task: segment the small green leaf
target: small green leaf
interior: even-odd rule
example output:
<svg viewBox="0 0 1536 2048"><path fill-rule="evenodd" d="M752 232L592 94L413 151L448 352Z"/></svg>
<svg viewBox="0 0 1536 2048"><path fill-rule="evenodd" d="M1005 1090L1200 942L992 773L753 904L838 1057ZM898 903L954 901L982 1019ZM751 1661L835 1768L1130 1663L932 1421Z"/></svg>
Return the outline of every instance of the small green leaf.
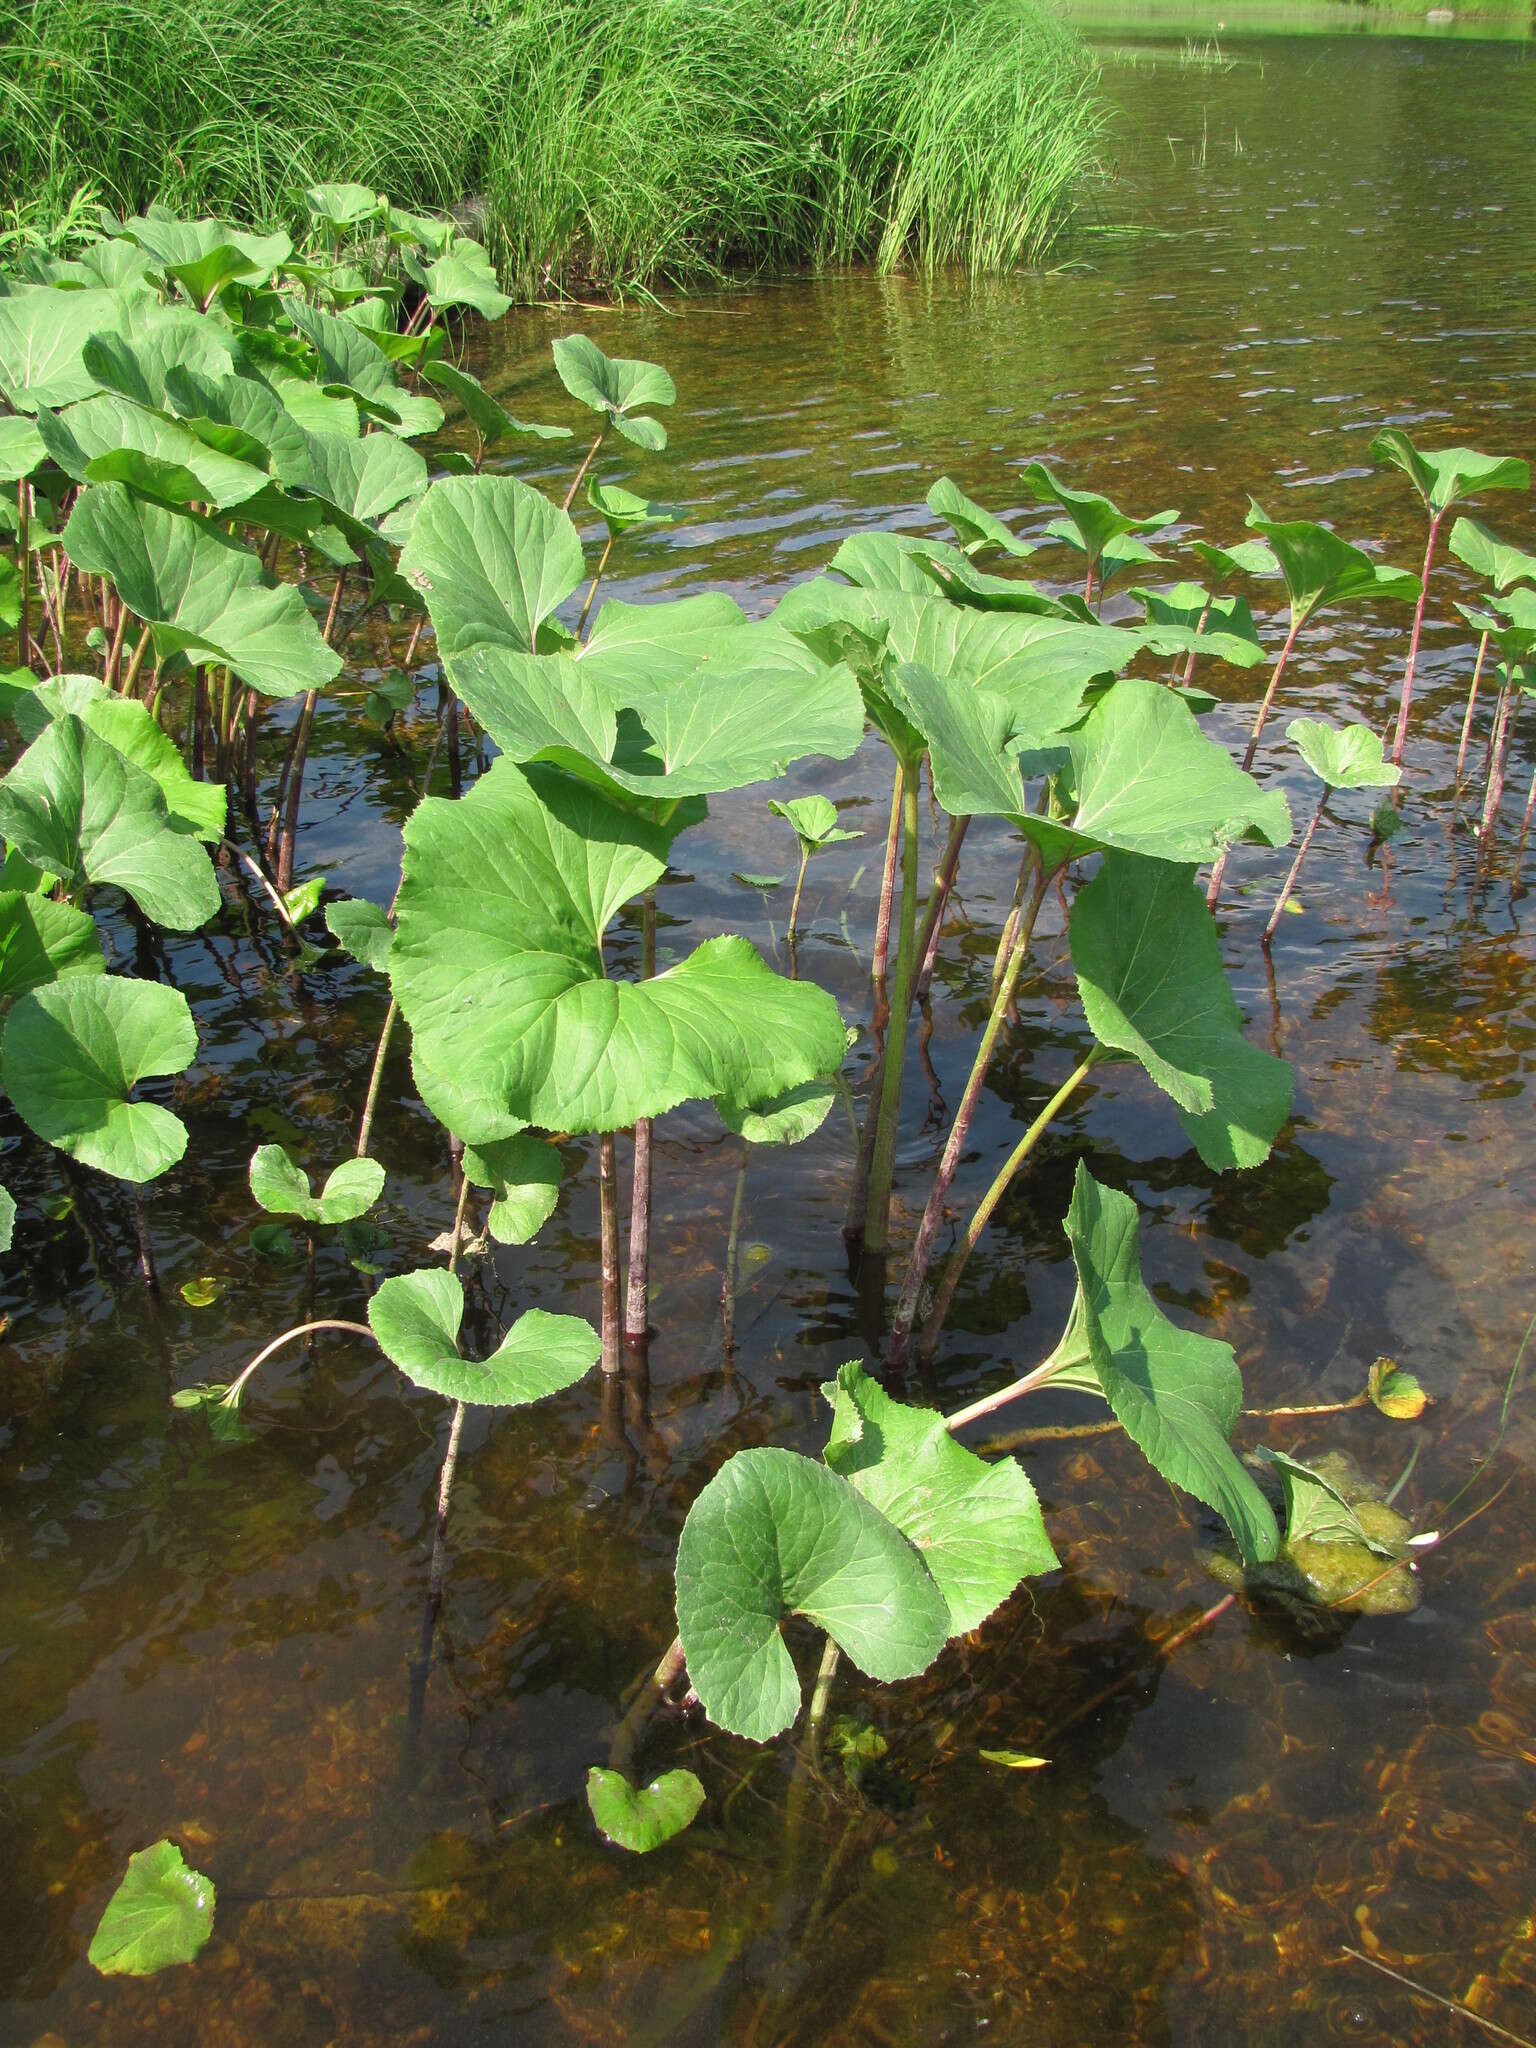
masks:
<svg viewBox="0 0 1536 2048"><path fill-rule="evenodd" d="M490 258L481 244L467 237L455 236L449 246L426 267L424 288L431 306L440 309L466 305L489 321L500 319L509 309L513 301L500 291Z"/></svg>
<svg viewBox="0 0 1536 2048"><path fill-rule="evenodd" d="M486 1225L493 1239L502 1244L523 1244L532 1238L555 1210L563 1177L562 1161L554 1147L529 1133L521 1132L464 1149L463 1170L473 1184L491 1189L494 1199Z"/></svg>
<svg viewBox="0 0 1536 2048"><path fill-rule="evenodd" d="M1048 1767L1051 1759L1010 1749L982 1749L977 1752L981 1759L1005 1768L1017 1770L1033 1770Z"/></svg>
<svg viewBox="0 0 1536 2048"><path fill-rule="evenodd" d="M587 492L588 503L603 518L611 538L644 526L673 524L682 516L680 507L650 501L621 487L589 481Z"/></svg>
<svg viewBox="0 0 1536 2048"><path fill-rule="evenodd" d="M14 1199L4 1187L0 1187L0 1252L10 1251L13 1239L14 1227L17 1211Z"/></svg>
<svg viewBox="0 0 1536 2048"><path fill-rule="evenodd" d="M1293 627L1298 627L1323 608L1361 598L1384 598L1413 604L1419 596L1420 581L1413 573L1377 564L1361 550L1344 541L1324 525L1306 521L1272 522L1254 499L1245 524L1263 534L1280 565L1290 603Z"/></svg>
<svg viewBox="0 0 1536 2048"><path fill-rule="evenodd" d="M0 1004L33 989L73 975L99 975L106 972L96 925L90 915L42 894L5 890L0 891Z"/></svg>
<svg viewBox="0 0 1536 2048"><path fill-rule="evenodd" d="M614 1845L639 1854L648 1853L687 1829L705 1799L703 1785L690 1770L672 1770L638 1790L618 1771L593 1766L588 1772L587 1801L598 1830Z"/></svg>
<svg viewBox="0 0 1536 2048"><path fill-rule="evenodd" d="M1109 544L1120 537L1161 530L1177 521L1178 511L1171 509L1144 516L1125 514L1107 498L1095 493L1073 490L1060 483L1047 466L1035 460L1024 469L1022 480L1033 492L1037 501L1059 504L1075 530L1077 542L1088 559L1090 567L1097 565ZM1068 537L1060 531L1063 522L1052 522L1054 539Z"/></svg>
<svg viewBox="0 0 1536 2048"><path fill-rule="evenodd" d="M1490 456L1459 446L1436 450L1419 450L1400 428L1387 428L1379 431L1370 444L1371 458L1379 464L1391 464L1404 472L1431 513L1442 513L1458 501L1490 488L1529 488L1529 465L1520 458Z"/></svg>
<svg viewBox="0 0 1536 2048"><path fill-rule="evenodd" d="M579 402L604 415L622 435L646 449L658 451L666 446L666 432L660 423L638 411L640 407L672 405L676 396L674 381L662 367L642 360L610 358L584 335L576 334L554 341L553 352L557 372L567 391Z"/></svg>
<svg viewBox="0 0 1536 2048"><path fill-rule="evenodd" d="M790 823L803 850L812 853L826 846L858 839L862 833L841 828L837 824L838 813L829 799L822 795L785 800L770 800L769 809Z"/></svg>
<svg viewBox="0 0 1536 2048"><path fill-rule="evenodd" d="M378 1198L385 1181L385 1170L376 1160L366 1157L345 1160L331 1172L319 1197L312 1196L308 1176L297 1167L282 1146L267 1143L253 1153L248 1170L252 1195L262 1209L277 1215L291 1215L310 1225L332 1225L362 1217Z"/></svg>
<svg viewBox="0 0 1536 2048"><path fill-rule="evenodd" d="M290 920L296 926L300 925L317 909L325 887L325 877L314 876L286 892L282 898Z"/></svg>
<svg viewBox="0 0 1536 2048"><path fill-rule="evenodd" d="M1238 574L1266 577L1279 575L1279 564L1273 552L1261 541L1239 542L1229 549L1196 538L1189 543L1191 550L1200 560L1214 581L1223 583Z"/></svg>
<svg viewBox="0 0 1536 2048"><path fill-rule="evenodd" d="M226 1291L229 1284L227 1279L217 1276L205 1275L182 1283L179 1292L189 1307L200 1308L211 1306Z"/></svg>
<svg viewBox="0 0 1536 2048"><path fill-rule="evenodd" d="M276 1263L288 1263L300 1256L299 1245L287 1227L279 1223L266 1223L252 1227L250 1242L253 1249L260 1256Z"/></svg>
<svg viewBox="0 0 1536 2048"><path fill-rule="evenodd" d="M1286 1504L1286 1543L1290 1546L1306 1541L1324 1544L1361 1543L1389 1556L1391 1550L1368 1537L1353 1507L1331 1482L1313 1468L1287 1454L1259 1446L1257 1455L1277 1470Z"/></svg>
<svg viewBox="0 0 1536 2048"><path fill-rule="evenodd" d="M772 875L766 874L758 874L742 871L733 871L733 879L749 887L766 893L784 885L789 879L787 874Z"/></svg>
<svg viewBox="0 0 1536 2048"><path fill-rule="evenodd" d="M884 1683L916 1675L931 1664L949 1635L949 1609L942 1593L913 1544L851 1485L823 1465L783 1449L759 1448L735 1453L696 1498L682 1530L676 1565L677 1619L690 1679L711 1720L731 1732L764 1743L792 1725L801 1704L800 1682L779 1628L786 1614L800 1613L827 1632L861 1672Z"/></svg>
<svg viewBox="0 0 1536 2048"><path fill-rule="evenodd" d="M822 1126L837 1095L834 1082L817 1078L744 1109L723 1099L715 1103L724 1124L751 1145L788 1145L803 1142Z"/></svg>
<svg viewBox="0 0 1536 2048"><path fill-rule="evenodd" d="M314 218L336 231L370 221L387 207L387 201L367 187L355 182L317 183L305 190L305 204Z"/></svg>
<svg viewBox="0 0 1536 2048"><path fill-rule="evenodd" d="M341 1224L339 1230L340 1239L349 1261L355 1270L371 1275L384 1271L374 1255L379 1252L392 1248L393 1240L387 1232L366 1219L353 1219Z"/></svg>
<svg viewBox="0 0 1536 2048"><path fill-rule="evenodd" d="M1294 743L1311 771L1331 788L1349 789L1391 787L1399 783L1401 771L1385 760L1383 739L1370 726L1356 723L1337 729L1320 720L1297 718L1288 724L1285 736Z"/></svg>
<svg viewBox="0 0 1536 2048"><path fill-rule="evenodd" d="M379 973L387 972L393 929L384 910L365 899L353 898L330 903L325 910L325 924L343 949L365 966Z"/></svg>
<svg viewBox="0 0 1536 2048"><path fill-rule="evenodd" d="M975 556L990 545L1016 558L1026 557L1035 551L1036 544L1019 538L999 519L961 491L948 477L942 477L930 489L926 502L929 509L951 525L967 555Z"/></svg>
<svg viewBox="0 0 1536 2048"><path fill-rule="evenodd" d="M567 1388L583 1377L601 1353L600 1338L583 1319L532 1309L517 1318L492 1356L481 1364L461 1359L456 1344L463 1311L463 1292L457 1277L440 1268L427 1268L385 1280L369 1302L368 1320L384 1353L416 1385L464 1403L509 1407L527 1405Z"/></svg>
<svg viewBox="0 0 1536 2048"><path fill-rule="evenodd" d="M895 1402L856 1361L842 1367L835 1382L822 1389L833 1405L833 1429L824 1454L828 1466L849 1481L914 1543L948 1603L951 1635L971 1632L1011 1595L1023 1579L1057 1569L1060 1564L1048 1538L1035 1492L1021 1466L1010 1458L990 1465L954 1440L941 1413Z"/></svg>
<svg viewBox="0 0 1536 2048"><path fill-rule="evenodd" d="M1429 1403L1429 1397L1416 1377L1385 1357L1378 1357L1369 1368L1367 1387L1369 1399L1381 1413L1394 1420L1414 1420L1421 1416Z"/></svg>
<svg viewBox="0 0 1536 2048"><path fill-rule="evenodd" d="M171 987L125 977L77 975L22 995L11 1010L3 1034L4 1084L22 1121L38 1136L85 1165L134 1183L152 1180L183 1156L188 1132L177 1116L158 1105L128 1099L140 1080L181 1073L197 1055L197 1033L185 996Z"/></svg>
<svg viewBox="0 0 1536 2048"><path fill-rule="evenodd" d="M1500 540L1487 528L1469 517L1460 517L1454 522L1449 539L1449 551L1477 573L1491 581L1497 593L1502 594L1519 582L1536 582L1536 556Z"/></svg>
<svg viewBox="0 0 1536 2048"><path fill-rule="evenodd" d="M216 1898L214 1883L185 1864L180 1849L167 1839L131 1856L125 1874L109 1902L91 1942L87 1958L100 1973L146 1977L170 1966L193 1961L211 1936Z"/></svg>

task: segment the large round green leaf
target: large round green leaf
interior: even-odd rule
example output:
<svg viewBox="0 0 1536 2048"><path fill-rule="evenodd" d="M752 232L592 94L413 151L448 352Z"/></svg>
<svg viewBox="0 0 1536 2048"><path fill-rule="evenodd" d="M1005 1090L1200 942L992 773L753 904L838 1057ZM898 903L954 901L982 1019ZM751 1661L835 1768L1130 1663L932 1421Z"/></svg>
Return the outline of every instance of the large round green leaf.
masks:
<svg viewBox="0 0 1536 2048"><path fill-rule="evenodd" d="M218 882L206 852L189 830L170 816L159 782L70 712L55 718L0 783L0 831L12 847L42 870L61 877L71 894L94 882L123 888L153 921L173 929L194 929L219 910Z"/></svg>
<svg viewBox="0 0 1536 2048"><path fill-rule="evenodd" d="M824 1390L833 1406L833 1426L825 1452L826 1465L843 1477L914 1543L948 1603L951 1635L975 1630L1016 1588L1023 1578L1059 1568L1035 1493L1021 1466L1011 1458L990 1464L956 1442L940 1412L906 1405L895 1400L854 1361Z"/></svg>
<svg viewBox="0 0 1536 2048"><path fill-rule="evenodd" d="M1065 1227L1077 1271L1078 1289L1066 1335L1055 1356L1062 1371L1087 1365L1123 1427L1153 1467L1174 1485L1214 1508L1226 1520L1247 1562L1274 1558L1280 1540L1270 1505L1231 1448L1230 1437L1242 1405L1242 1381L1231 1346L1170 1323L1146 1287L1139 1268L1137 1210L1132 1198L1101 1186L1079 1160Z"/></svg>
<svg viewBox="0 0 1536 2048"><path fill-rule="evenodd" d="M698 1097L753 1101L838 1069L845 1045L836 1005L823 991L776 976L743 938L712 939L675 968L641 984L606 979L602 935L617 910L664 873L667 836L563 777L529 777L501 758L465 799L424 801L408 823L396 932L388 961L392 986L428 1070L451 1078L459 1096L479 1097L488 1120L509 1116L553 1130L607 1132ZM492 1132L473 1127L460 1132L473 1143Z"/></svg>
<svg viewBox="0 0 1536 2048"><path fill-rule="evenodd" d="M484 641L530 654L537 647L540 624L578 587L585 568L579 536L568 516L540 493L510 475L440 479L426 492L400 560L400 576L423 593L442 656L449 657Z"/></svg>
<svg viewBox="0 0 1536 2048"><path fill-rule="evenodd" d="M177 1116L156 1104L129 1100L132 1088L144 1079L181 1073L197 1054L196 1030L186 999L173 987L120 977L76 976L32 991L17 1000L6 1022L3 1041L3 1077L14 1106L31 1131L73 1158L123 1180L142 1182L154 1179L183 1156L188 1132Z"/></svg>
<svg viewBox="0 0 1536 2048"><path fill-rule="evenodd" d="M256 556L205 519L135 498L122 484L91 485L78 499L62 539L76 567L108 576L131 611L151 626L160 657L183 653L189 662L226 664L248 685L264 695L280 697L323 686L340 671L341 657L325 644L296 587L272 584Z"/></svg>
<svg viewBox="0 0 1536 2048"><path fill-rule="evenodd" d="M1071 955L1086 1016L1100 1046L1137 1059L1149 1076L1173 1101L1204 1162L1216 1170L1257 1165L1265 1159L1290 1107L1293 1077L1288 1063L1247 1042L1222 965L1218 927L1194 883L1194 869L1111 851L1094 880L1076 893L1070 921Z"/></svg>
<svg viewBox="0 0 1536 2048"><path fill-rule="evenodd" d="M36 427L49 455L75 482L124 482L140 492L178 506L202 503L213 509L231 508L254 496L268 481L267 470L206 445L189 427L113 393L100 393L58 412L39 406Z"/></svg>
<svg viewBox="0 0 1536 2048"><path fill-rule="evenodd" d="M226 792L221 786L193 778L176 746L141 701L116 694L93 676L69 674L53 677L31 692L31 704L19 703L14 716L24 736L30 740L42 732L50 720L70 714L153 779L160 791L173 826L212 843L223 838L226 820Z"/></svg>
<svg viewBox="0 0 1536 2048"><path fill-rule="evenodd" d="M859 1669L880 1682L915 1676L932 1663L949 1635L950 1617L944 1596L915 1546L850 1484L821 1464L780 1448L738 1451L693 1502L681 1536L676 1567L677 1619L690 1681L713 1722L750 1740L767 1741L792 1725L800 1706L800 1683L779 1626L788 1614L802 1614L825 1631Z"/></svg>
<svg viewBox="0 0 1536 2048"><path fill-rule="evenodd" d="M172 1965L192 1962L211 1936L216 1899L215 1887L209 1879L187 1866L178 1847L167 1839L131 1856L125 1875L111 1898L89 1946L88 1959L101 1973L147 1976Z"/></svg>
<svg viewBox="0 0 1536 2048"><path fill-rule="evenodd" d="M568 1388L584 1375L601 1354L597 1333L581 1318L530 1309L517 1318L492 1356L481 1364L460 1358L456 1344L463 1313L463 1292L457 1277L440 1268L428 1268L384 1280L368 1305L369 1324L386 1355L414 1384L462 1403L509 1407L526 1405Z"/></svg>
<svg viewBox="0 0 1536 2048"><path fill-rule="evenodd" d="M380 1162L365 1156L345 1160L331 1172L318 1198L312 1194L308 1177L279 1145L269 1143L256 1149L249 1164L249 1181L254 1199L268 1213L293 1215L310 1224L329 1225L355 1220L365 1214L382 1192L386 1172Z"/></svg>
<svg viewBox="0 0 1536 2048"><path fill-rule="evenodd" d="M0 1004L33 989L73 975L100 975L106 972L95 922L88 914L43 894L0 890Z"/></svg>

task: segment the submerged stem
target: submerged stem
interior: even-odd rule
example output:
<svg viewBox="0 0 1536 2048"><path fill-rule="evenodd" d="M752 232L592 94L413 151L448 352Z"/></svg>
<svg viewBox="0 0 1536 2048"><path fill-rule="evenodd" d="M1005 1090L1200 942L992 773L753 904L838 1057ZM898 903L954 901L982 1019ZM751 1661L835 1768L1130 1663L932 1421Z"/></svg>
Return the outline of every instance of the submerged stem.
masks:
<svg viewBox="0 0 1536 2048"><path fill-rule="evenodd" d="M1278 685L1304 619L1303 615L1293 615L1288 634L1259 707L1241 764L1244 773L1250 772L1258 743L1269 714ZM1230 851L1229 847L1223 849L1213 868L1206 894L1207 908L1214 912L1219 898L1221 886Z"/></svg>
<svg viewBox="0 0 1536 2048"><path fill-rule="evenodd" d="M235 1408L246 1383L266 1360L289 1343L319 1331L336 1330L373 1339L373 1331L366 1325L347 1320L317 1319L288 1329L264 1347L249 1363L229 1386L222 1398L226 1407Z"/></svg>
<svg viewBox="0 0 1536 2048"><path fill-rule="evenodd" d="M1489 633L1485 630L1481 636L1473 674L1469 689L1466 709L1461 732L1456 765L1456 781L1458 789L1461 781L1481 675L1489 642Z"/></svg>
<svg viewBox="0 0 1536 2048"><path fill-rule="evenodd" d="M1262 935L1261 943L1268 948L1291 894L1304 859L1316 830L1322 820L1332 791L1329 785L1325 784L1318 803L1307 827L1285 881L1280 891Z"/></svg>
<svg viewBox="0 0 1536 2048"><path fill-rule="evenodd" d="M723 1347L727 1360L733 1355L735 1340L736 1293L735 1289L740 1227L749 1154L747 1142L743 1139L730 1216L721 1296L722 1310Z"/></svg>
<svg viewBox="0 0 1536 2048"><path fill-rule="evenodd" d="M1444 514L1443 510L1431 515L1421 580L1421 586L1416 605L1401 695L1392 754L1393 766L1400 765L1405 740L1432 559L1439 530Z"/></svg>
<svg viewBox="0 0 1536 2048"><path fill-rule="evenodd" d="M633 1136L633 1169L629 1235L629 1260L624 1325L625 1340L633 1345L644 1344L648 1331L648 1291L653 1169L652 1154L652 1120L648 1117L635 1120ZM642 953L640 977L643 981L655 977L656 895L654 886L646 891L642 903Z"/></svg>
<svg viewBox="0 0 1536 2048"><path fill-rule="evenodd" d="M380 1092L386 1056L399 1010L398 1002L391 998L385 1017L372 1067L360 1124L355 1157L365 1157L368 1151L374 1119Z"/></svg>
<svg viewBox="0 0 1536 2048"><path fill-rule="evenodd" d="M893 787L872 961L872 978L878 992L883 986L886 976L889 930L893 898L899 834L902 814L903 770L898 762Z"/></svg>
<svg viewBox="0 0 1536 2048"><path fill-rule="evenodd" d="M599 1136L601 1333L601 1363L604 1374L615 1375L620 1371L620 1345L621 1333L619 1228L615 1137L612 1132Z"/></svg>

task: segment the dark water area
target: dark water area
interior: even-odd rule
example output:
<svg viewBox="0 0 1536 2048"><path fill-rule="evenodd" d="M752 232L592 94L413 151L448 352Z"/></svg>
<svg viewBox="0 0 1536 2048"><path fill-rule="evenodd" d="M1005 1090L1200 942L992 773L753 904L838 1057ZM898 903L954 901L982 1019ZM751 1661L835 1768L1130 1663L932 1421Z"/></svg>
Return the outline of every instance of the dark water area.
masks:
<svg viewBox="0 0 1536 2048"><path fill-rule="evenodd" d="M5 1277L0 1453L0 2041L73 2044L848 2043L1437 2043L1482 2032L1344 1954L1354 1947L1518 2035L1535 2036L1536 1392L1517 1392L1497 1457L1452 1511L1491 1445L1535 1292L1536 913L1513 844L1534 761L1530 722L1517 737L1501 835L1488 864L1453 819L1453 767L1472 646L1451 605L1471 584L1447 562L1431 589L1400 837L1370 852L1367 797L1338 799L1266 965L1258 937L1290 856L1242 849L1223 898L1224 954L1251 1036L1295 1065L1294 1117L1264 1168L1213 1176L1135 1067L1099 1070L1002 1207L969 1270L923 1397L952 1409L1045 1356L1065 1320L1073 1273L1061 1227L1077 1158L1139 1201L1146 1278L1171 1312L1234 1344L1253 1406L1347 1399L1379 1353L1417 1373L1435 1403L1416 1425L1362 1412L1240 1424L1239 1444L1346 1450L1383 1486L1419 1455L1397 1504L1427 1531L1494 1504L1423 1562L1417 1613L1312 1629L1242 1604L1162 1663L1156 1645L1212 1602L1210 1518L1155 1480L1119 1434L1065 1435L1086 1413L1063 1394L1010 1413L1063 1562L912 1684L880 1691L843 1667L832 1710L872 1720L889 1746L872 1780L791 1786L791 1753L664 1721L643 1761L697 1770L709 1802L687 1835L643 1861L597 1838L582 1796L630 1687L673 1635L671 1560L686 1507L732 1449L825 1441L820 1384L865 1347L839 1230L852 1153L841 1109L801 1148L749 1161L735 1364L722 1356L719 1295L738 1148L702 1106L659 1124L650 1370L503 1416L471 1411L453 1509L451 1571L420 1728L408 1716L447 1411L347 1337L278 1359L255 1385L244 1443L216 1443L170 1392L231 1374L307 1306L304 1270L258 1257L244 1162L267 1139L320 1171L350 1151L386 999L380 982L335 959L297 969L261 923L162 942L202 1041L176 1106L193 1131L187 1159L150 1192L166 1302L156 1315L131 1283L131 1222L98 1197L125 1276L105 1285L49 1162L8 1128L3 1172L23 1211ZM1517 45L1304 39L1235 44L1231 71L1183 71L1174 48L1108 69L1117 169L1102 221L1053 273L986 283L844 276L624 310L510 317L487 378L525 416L565 418L547 344L583 324L612 352L664 359L680 389L664 457L605 449L601 474L687 507L679 527L625 542L610 591L632 600L723 586L756 613L863 527L935 531L922 500L940 473L1010 519L1030 518L1018 474L1034 455L1138 512L1177 504L1183 533L1238 538L1251 491L1273 516L1320 517L1416 570L1424 536L1406 480L1368 466L1374 429L1536 456L1536 73ZM1019 851L998 825L972 830L902 1118L893 1238L903 1253L968 1066ZM436 715L427 686L395 752L339 702L322 703L298 865L386 902ZM851 762L796 771L865 835L813 863L799 964L865 1022L889 757L870 743ZM787 888L761 896L732 877L793 867L762 789L726 798L679 845L661 900L660 953L739 928L784 966ZM973 1199L1087 1043L1055 899L956 1188ZM196 1965L141 1983L95 1975L84 1949L128 1853L166 1834L219 1886L216 1933ZM534 1247L493 1252L470 1293L475 1337L528 1304L597 1314L596 1151L572 1144L562 1204ZM1402 678L1405 609L1325 613L1292 658L1283 710L1384 723ZM452 1221L447 1159L396 1048L376 1133L397 1270ZM1215 670L1212 729L1240 751L1266 671ZM329 1243L315 1275L320 1314L360 1318L369 1282ZM1304 818L1315 799L1277 720L1257 762ZM1480 510L1508 538L1536 547L1534 508L1508 493ZM1250 592L1267 643L1284 637L1273 584ZM184 1305L180 1284L205 1273L227 1284L213 1307ZM999 1770L984 1748L1043 1754L1045 1769ZM849 1058L855 1093L868 1084L868 1033ZM1075 581L1060 551L1030 566Z"/></svg>

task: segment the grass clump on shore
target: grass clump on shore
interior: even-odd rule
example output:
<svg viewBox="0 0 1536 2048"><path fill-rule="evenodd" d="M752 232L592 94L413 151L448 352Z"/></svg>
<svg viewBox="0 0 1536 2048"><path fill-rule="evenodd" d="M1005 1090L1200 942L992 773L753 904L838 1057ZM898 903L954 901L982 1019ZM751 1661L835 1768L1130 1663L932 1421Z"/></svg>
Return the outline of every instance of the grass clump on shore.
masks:
<svg viewBox="0 0 1536 2048"><path fill-rule="evenodd" d="M407 206L442 206L483 195L488 245L518 296L691 280L749 268L866 260L998 270L1039 258L1066 218L1076 186L1095 162L1100 126L1094 67L1075 35L1029 0L565 0L315 0L301 9L247 0L30 0L0 24L0 170L14 215L50 229L83 187L114 208L139 209L152 200L267 222L302 220L304 187L326 179L360 180Z"/></svg>

